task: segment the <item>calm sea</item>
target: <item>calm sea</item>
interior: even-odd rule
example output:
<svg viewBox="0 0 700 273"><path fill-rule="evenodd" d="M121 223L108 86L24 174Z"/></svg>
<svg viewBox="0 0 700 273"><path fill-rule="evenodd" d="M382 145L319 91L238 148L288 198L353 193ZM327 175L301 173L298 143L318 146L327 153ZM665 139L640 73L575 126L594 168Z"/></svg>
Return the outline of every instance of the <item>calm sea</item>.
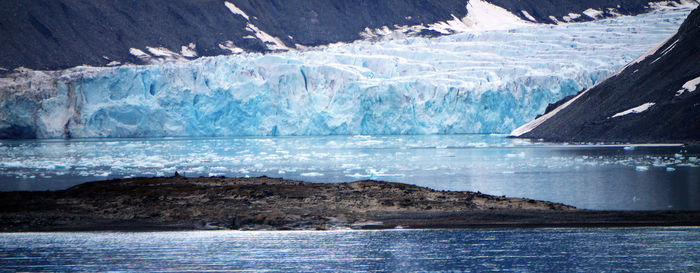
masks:
<svg viewBox="0 0 700 273"><path fill-rule="evenodd" d="M0 271L63 272L71 271L92 272L224 272L351 272L483 272L496 271L521 272L700 272L700 228L577 228L573 229L424 230L269 232L261 231L246 232L238 231L154 232L23 233L0 234Z"/></svg>
<svg viewBox="0 0 700 273"><path fill-rule="evenodd" d="M184 138L104 139L0 141L0 191L65 189L81 182L138 176L172 176L176 171L187 176L267 176L315 182L331 183L370 179L409 183L441 190L457 190L478 191L489 194L531 198L564 203L587 209L642 210L677 209L700 209L700 148L674 146L594 145L575 145L564 143L541 143L506 138L502 135L427 135L421 136L323 136L299 137Z"/></svg>

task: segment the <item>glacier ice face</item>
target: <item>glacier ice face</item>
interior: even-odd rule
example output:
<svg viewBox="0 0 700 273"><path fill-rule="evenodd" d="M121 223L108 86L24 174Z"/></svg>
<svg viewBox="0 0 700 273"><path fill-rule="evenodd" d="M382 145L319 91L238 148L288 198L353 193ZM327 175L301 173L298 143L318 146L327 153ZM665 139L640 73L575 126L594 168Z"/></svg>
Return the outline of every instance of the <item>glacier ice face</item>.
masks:
<svg viewBox="0 0 700 273"><path fill-rule="evenodd" d="M436 38L411 38L374 42L363 41L308 50L263 55L257 54L200 58L194 61L105 68L82 67L55 72L27 71L0 80L0 131L23 127L41 138L80 137L206 136L275 135L402 134L506 133L540 114L548 104L591 86L674 32L690 10L684 9L560 26L534 26L515 29L464 33Z"/></svg>

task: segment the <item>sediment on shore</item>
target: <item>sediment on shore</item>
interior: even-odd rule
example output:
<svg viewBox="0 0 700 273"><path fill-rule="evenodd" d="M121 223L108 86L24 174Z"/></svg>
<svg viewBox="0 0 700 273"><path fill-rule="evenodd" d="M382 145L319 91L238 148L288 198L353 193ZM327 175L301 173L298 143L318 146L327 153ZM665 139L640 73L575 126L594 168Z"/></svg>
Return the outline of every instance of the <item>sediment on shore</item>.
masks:
<svg viewBox="0 0 700 273"><path fill-rule="evenodd" d="M0 192L0 231L13 232L21 231L156 230L232 229L241 230L312 230L345 229L517 227L661 226L700 225L700 212L656 212L620 211L614 212L579 210L563 204L520 198L511 198L472 192L439 191L408 184L374 181L360 181L348 183L313 183L265 177L251 178L226 178L222 177L194 178L176 176L164 178L136 178L86 183L62 191L40 192Z"/></svg>

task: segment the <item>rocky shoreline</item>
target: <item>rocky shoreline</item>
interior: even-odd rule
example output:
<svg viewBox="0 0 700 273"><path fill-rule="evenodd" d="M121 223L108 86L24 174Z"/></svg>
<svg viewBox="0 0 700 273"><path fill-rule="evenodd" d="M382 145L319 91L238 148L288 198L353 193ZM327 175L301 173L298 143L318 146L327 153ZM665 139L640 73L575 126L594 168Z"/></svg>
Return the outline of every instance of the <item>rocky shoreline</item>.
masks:
<svg viewBox="0 0 700 273"><path fill-rule="evenodd" d="M226 178L222 177L194 178L176 176L155 178L136 178L86 183L61 191L33 192L0 192L0 232L52 231L88 231L107 230L140 231L226 229L243 230L320 230L345 229L437 228L526 227L605 227L628 226L700 226L700 211L596 211L580 210L563 204L520 198L509 198L470 192L439 191L407 184L375 181L363 181L329 184L304 182L265 177L251 178Z"/></svg>

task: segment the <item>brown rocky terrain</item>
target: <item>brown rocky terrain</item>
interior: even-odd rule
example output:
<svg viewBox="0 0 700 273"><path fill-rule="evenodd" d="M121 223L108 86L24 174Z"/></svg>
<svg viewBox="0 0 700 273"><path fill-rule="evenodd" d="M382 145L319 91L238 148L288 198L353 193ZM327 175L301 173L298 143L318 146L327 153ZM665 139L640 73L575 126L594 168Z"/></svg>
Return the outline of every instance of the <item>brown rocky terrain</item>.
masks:
<svg viewBox="0 0 700 273"><path fill-rule="evenodd" d="M177 176L165 178L138 178L86 183L62 191L44 192L0 192L0 231L111 230L241 229L246 230L275 229L398 228L522 227L539 226L619 226L642 225L700 225L700 212L602 212L579 210L567 205L529 199L500 197L471 192L438 191L406 184L372 181L332 184L320 184L263 177L253 178L189 178Z"/></svg>

